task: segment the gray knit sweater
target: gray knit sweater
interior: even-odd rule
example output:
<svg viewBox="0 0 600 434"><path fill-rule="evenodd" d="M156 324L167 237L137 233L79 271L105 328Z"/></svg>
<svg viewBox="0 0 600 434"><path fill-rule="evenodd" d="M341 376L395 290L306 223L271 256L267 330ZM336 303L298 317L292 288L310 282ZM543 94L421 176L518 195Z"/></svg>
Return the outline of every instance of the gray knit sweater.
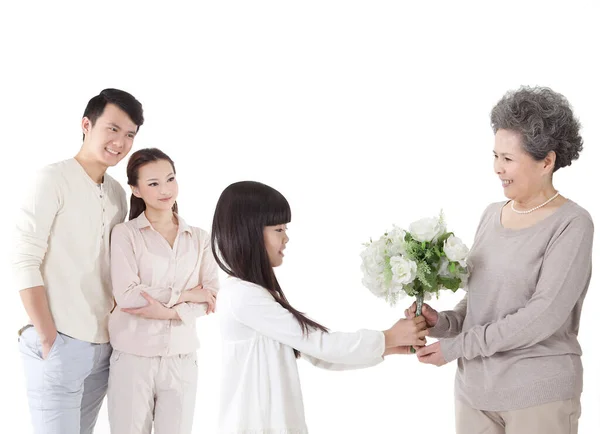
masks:
<svg viewBox="0 0 600 434"><path fill-rule="evenodd" d="M442 353L447 361L459 359L455 386L456 398L477 409L492 411L508 411L576 397L581 394L583 371L580 357L582 353L577 339L582 305L591 277L592 259L593 222L587 211L571 201L567 201L557 211L531 227L516 230L504 228L499 221L504 202L490 205L483 214L468 261L471 271L467 295L452 311L440 312L438 324L431 330L431 336L441 338Z"/></svg>

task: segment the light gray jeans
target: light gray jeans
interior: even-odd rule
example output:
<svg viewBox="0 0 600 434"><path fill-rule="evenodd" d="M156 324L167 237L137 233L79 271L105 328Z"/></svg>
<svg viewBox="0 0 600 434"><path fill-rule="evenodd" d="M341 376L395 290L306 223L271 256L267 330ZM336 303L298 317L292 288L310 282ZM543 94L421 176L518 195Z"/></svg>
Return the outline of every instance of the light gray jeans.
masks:
<svg viewBox="0 0 600 434"><path fill-rule="evenodd" d="M78 340L59 333L46 359L41 358L41 345L38 334L32 326L22 332L19 339L19 346L24 363L28 400L35 434L92 434L98 414L107 391L109 371L109 361L112 350L110 344L95 344Z"/></svg>

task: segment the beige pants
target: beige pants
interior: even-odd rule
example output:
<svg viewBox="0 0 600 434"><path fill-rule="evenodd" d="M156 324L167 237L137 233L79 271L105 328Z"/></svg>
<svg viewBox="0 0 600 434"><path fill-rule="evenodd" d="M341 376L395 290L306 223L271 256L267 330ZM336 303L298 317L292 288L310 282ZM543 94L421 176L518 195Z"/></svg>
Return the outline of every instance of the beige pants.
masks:
<svg viewBox="0 0 600 434"><path fill-rule="evenodd" d="M195 353L168 357L141 357L114 350L111 359L108 387L108 412L111 434L151 434L153 421L155 434L191 434L197 384L197 361Z"/></svg>
<svg viewBox="0 0 600 434"><path fill-rule="evenodd" d="M458 400L456 402L456 434L577 434L578 428L578 420L581 413L580 398L575 398L569 400L553 402L546 404L513 411L494 412L478 410L472 408Z"/></svg>

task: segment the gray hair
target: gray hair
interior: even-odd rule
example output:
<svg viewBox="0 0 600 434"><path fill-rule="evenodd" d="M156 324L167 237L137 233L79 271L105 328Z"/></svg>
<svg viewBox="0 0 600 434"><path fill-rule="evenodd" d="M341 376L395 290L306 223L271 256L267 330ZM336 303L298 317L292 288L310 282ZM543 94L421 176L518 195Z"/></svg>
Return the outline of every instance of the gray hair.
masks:
<svg viewBox="0 0 600 434"><path fill-rule="evenodd" d="M570 105L564 96L546 87L524 87L514 91L507 92L491 111L491 125L495 134L500 128L515 131L522 135L523 141L522 145L525 151L538 161L543 160L552 150L557 155L554 170L571 165L572 161L578 159L580 153L583 148L583 140L579 134L580 124L574 115Z"/></svg>

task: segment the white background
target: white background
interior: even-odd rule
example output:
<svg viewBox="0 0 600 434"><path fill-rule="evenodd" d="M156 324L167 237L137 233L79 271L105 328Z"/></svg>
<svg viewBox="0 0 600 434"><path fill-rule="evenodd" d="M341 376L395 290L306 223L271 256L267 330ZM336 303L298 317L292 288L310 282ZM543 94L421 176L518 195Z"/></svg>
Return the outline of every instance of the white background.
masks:
<svg viewBox="0 0 600 434"><path fill-rule="evenodd" d="M489 124L489 111L506 90L525 84L549 86L567 96L583 124L584 148L580 160L555 175L560 192L583 206L599 221L598 189L600 72L597 63L599 8L592 2L499 2L495 5L455 2L345 1L204 2L193 7L166 3L3 2L0 10L2 163L2 275L5 282L0 331L2 340L0 410L1 432L29 433L29 417L15 331L27 320L9 273L11 217L35 168L74 156L81 144L80 120L87 101L105 87L118 87L134 94L144 105L146 122L136 139L134 148L159 147L175 159L180 187L180 211L189 223L208 229L219 193L232 182L249 179L267 182L287 196L293 212L287 256L278 276L293 305L334 330L386 329L401 315L402 309L388 307L361 286L360 259L361 244L395 224L406 226L413 220L445 210L449 227L470 245L482 211L489 202L503 200L502 188L492 169L493 136ZM355 372L330 373L300 362L307 421L311 433L453 433L453 382L455 363L439 368L420 365L414 357L397 356L374 368ZM580 339L584 350L585 380L580 434L600 433L598 275L592 281L582 317ZM202 343L195 432L214 433L219 390L220 354L216 316L198 321ZM439 309L451 308L463 295L445 294L432 304ZM125 162L108 172L125 185ZM102 409L96 433L108 433L106 409Z"/></svg>

